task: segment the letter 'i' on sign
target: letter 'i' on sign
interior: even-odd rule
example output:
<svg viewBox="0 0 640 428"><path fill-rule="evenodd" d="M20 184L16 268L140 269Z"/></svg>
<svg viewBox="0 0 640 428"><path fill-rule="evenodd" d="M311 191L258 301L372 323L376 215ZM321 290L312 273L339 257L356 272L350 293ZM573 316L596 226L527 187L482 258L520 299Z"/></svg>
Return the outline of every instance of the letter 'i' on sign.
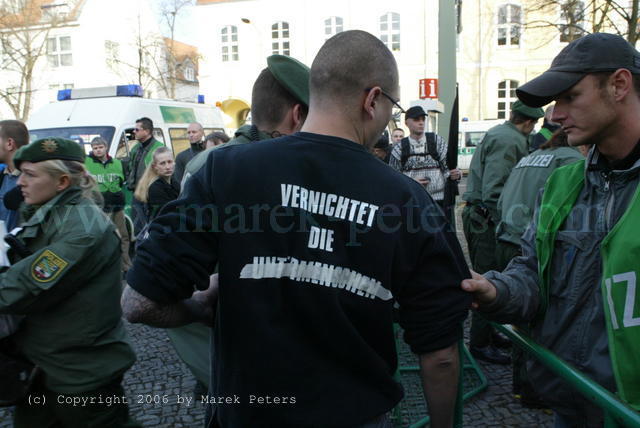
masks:
<svg viewBox="0 0 640 428"><path fill-rule="evenodd" d="M333 242L333 235L334 231L316 227L312 225L310 232L308 244L308 248L316 249L316 248L330 252L333 252L332 244Z"/></svg>
<svg viewBox="0 0 640 428"><path fill-rule="evenodd" d="M438 99L438 79L432 78L426 79L419 79L419 89L420 99Z"/></svg>

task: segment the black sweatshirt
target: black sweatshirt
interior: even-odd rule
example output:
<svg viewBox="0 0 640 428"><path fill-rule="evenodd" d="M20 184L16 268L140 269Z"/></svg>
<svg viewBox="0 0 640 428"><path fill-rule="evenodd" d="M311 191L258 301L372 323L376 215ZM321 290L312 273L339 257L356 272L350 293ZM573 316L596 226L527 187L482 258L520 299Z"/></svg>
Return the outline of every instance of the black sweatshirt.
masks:
<svg viewBox="0 0 640 428"><path fill-rule="evenodd" d="M232 403L218 404L216 410L220 426L342 426L363 423L393 408L402 397L402 387L392 378L397 366L392 324L393 302L399 303L399 322L405 330L405 341L419 354L446 348L462 337L462 325L472 298L460 289L461 280L470 277L459 243L430 196L418 183L378 161L359 144L339 138L299 132L284 138L218 149L210 154L205 165L186 184L181 198L167 205L150 228L150 237L139 249L135 264L128 276L129 284L140 293L159 303L177 302L208 286L208 277L219 262L220 290L213 348L211 397L231 398Z"/></svg>

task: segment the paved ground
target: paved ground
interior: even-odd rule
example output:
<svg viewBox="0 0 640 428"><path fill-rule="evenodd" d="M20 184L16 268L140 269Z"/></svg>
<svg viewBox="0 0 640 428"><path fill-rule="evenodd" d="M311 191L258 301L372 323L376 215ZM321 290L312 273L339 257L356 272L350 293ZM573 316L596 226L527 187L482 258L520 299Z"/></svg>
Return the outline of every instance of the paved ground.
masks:
<svg viewBox="0 0 640 428"><path fill-rule="evenodd" d="M139 359L125 377L125 389L128 395L132 414L146 427L202 427L204 419L204 406L197 401L194 395L195 380L186 367L177 357L164 330L127 324ZM488 380L489 388L467 401L464 408L464 426L484 428L495 427L552 427L552 417L543 411L524 408L511 395L511 373L509 367L479 363ZM410 420L415 422L415 414L424 413L418 382L415 377L407 376L403 380L407 386L407 409L403 415L403 426L407 426ZM8 428L12 426L10 409L0 410L0 428ZM190 404L186 402L178 403L178 396L191 400ZM401 360L407 363L411 363L409 356L402 356ZM472 375L469 384L478 380ZM464 247L464 239L460 233L460 237Z"/></svg>

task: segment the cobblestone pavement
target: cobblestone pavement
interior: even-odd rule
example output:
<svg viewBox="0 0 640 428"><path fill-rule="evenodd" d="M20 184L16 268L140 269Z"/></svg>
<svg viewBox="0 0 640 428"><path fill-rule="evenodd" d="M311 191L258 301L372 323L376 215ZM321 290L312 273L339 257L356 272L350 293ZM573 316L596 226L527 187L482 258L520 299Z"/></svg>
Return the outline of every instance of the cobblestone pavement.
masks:
<svg viewBox="0 0 640 428"><path fill-rule="evenodd" d="M126 323L139 359L125 377L125 387L129 400L131 412L138 421L146 427L203 427L205 407L194 398L195 380L186 367L178 358L164 330ZM481 368L487 378L489 385L487 389L468 400L464 407L464 426L484 428L495 427L552 427L552 417L543 411L524 408L511 395L511 374L510 367L480 363ZM421 402L420 388L414 377L407 394L407 403ZM2 409L0 413L0 428L8 428L12 426L10 409ZM190 403L178 403L177 396L193 399ZM463 248L466 247L460 224L458 229Z"/></svg>

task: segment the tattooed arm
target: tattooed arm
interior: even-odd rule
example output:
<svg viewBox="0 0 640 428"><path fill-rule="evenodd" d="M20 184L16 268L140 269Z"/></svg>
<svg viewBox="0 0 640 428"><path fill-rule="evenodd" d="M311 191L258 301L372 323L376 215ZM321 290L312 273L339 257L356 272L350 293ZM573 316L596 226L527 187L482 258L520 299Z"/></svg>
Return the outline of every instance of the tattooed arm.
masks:
<svg viewBox="0 0 640 428"><path fill-rule="evenodd" d="M218 284L218 274L211 276L209 289L195 292L192 297L173 304L160 304L142 295L128 285L126 286L121 299L121 304L124 316L129 322L146 324L155 327L169 328L176 327L196 322L202 322L208 325L213 325L214 309L217 300Z"/></svg>

